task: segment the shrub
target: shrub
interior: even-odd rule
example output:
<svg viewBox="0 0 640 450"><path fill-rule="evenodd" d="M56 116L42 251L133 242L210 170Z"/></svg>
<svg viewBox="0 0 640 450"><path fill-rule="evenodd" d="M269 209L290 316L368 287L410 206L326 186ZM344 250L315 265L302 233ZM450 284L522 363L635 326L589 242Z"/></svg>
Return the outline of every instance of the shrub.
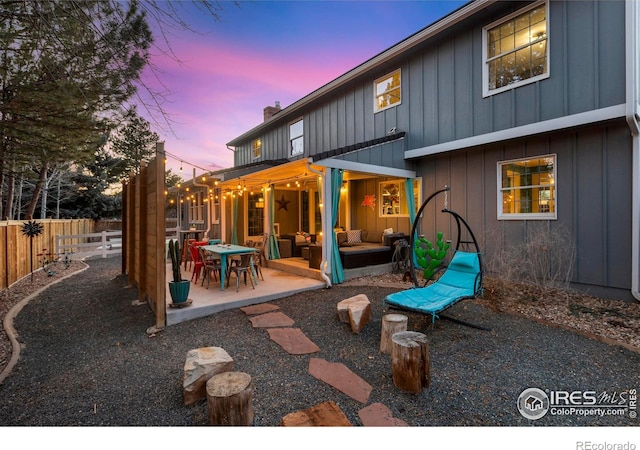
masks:
<svg viewBox="0 0 640 450"><path fill-rule="evenodd" d="M567 229L561 226L553 225L548 222L524 222L525 227L523 239L517 242L505 243L503 229L496 230L492 233L498 236L494 239L488 238L494 242L493 254L487 260L487 270L497 277L506 281L524 282L538 287L544 290L567 289L572 277L575 263L575 246L573 237Z"/></svg>

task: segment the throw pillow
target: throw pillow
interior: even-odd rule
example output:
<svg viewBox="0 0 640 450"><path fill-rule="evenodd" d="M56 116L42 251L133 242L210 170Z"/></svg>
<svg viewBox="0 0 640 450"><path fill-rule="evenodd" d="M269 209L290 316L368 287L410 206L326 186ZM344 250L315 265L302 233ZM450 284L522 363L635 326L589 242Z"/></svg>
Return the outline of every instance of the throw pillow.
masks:
<svg viewBox="0 0 640 450"><path fill-rule="evenodd" d="M361 230L351 230L347 231L347 242L350 243L360 243L362 242L361 235Z"/></svg>
<svg viewBox="0 0 640 450"><path fill-rule="evenodd" d="M347 232L342 231L337 233L337 238L338 246L341 246L347 243L348 238L347 237Z"/></svg>

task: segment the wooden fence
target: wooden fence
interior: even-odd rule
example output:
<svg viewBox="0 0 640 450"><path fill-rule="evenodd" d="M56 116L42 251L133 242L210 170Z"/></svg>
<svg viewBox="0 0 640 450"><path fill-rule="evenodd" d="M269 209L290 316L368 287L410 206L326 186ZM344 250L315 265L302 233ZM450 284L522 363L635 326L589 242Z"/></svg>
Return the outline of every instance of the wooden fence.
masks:
<svg viewBox="0 0 640 450"><path fill-rule="evenodd" d="M33 270L41 268L43 259L49 255L56 255L56 235L78 235L92 233L94 229L94 221L90 219L77 219L67 220L44 219L35 221L43 225L43 232L38 236L33 238L33 244L31 249L30 238L22 234L22 228L25 221L0 221L0 290L5 288L31 273L31 262L33 262ZM70 244L78 244L86 242L86 238L75 238Z"/></svg>
<svg viewBox="0 0 640 450"><path fill-rule="evenodd" d="M122 231L101 231L103 232L71 235L57 235L55 248L57 254L71 253L85 249L90 250L101 250L102 259L107 257L107 251L115 246L121 247L122 235Z"/></svg>
<svg viewBox="0 0 640 450"><path fill-rule="evenodd" d="M164 143L157 143L156 156L147 166L142 167L139 174L131 177L127 183L123 183L123 219L122 223L123 241L123 273L127 273L130 285L138 287L138 300L147 302L155 313L155 329L162 329L166 324L166 302L165 221L165 191Z"/></svg>

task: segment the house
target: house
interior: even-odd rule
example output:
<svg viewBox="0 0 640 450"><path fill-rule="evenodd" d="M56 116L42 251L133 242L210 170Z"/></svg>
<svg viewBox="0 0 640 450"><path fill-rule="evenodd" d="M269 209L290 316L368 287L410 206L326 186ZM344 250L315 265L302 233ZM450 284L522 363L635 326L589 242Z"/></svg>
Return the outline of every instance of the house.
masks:
<svg viewBox="0 0 640 450"><path fill-rule="evenodd" d="M267 230L271 235L274 258L276 234L304 232L315 236L322 245L323 269L335 284L344 280L335 228L352 231L392 229L409 235L414 212L430 194L448 185L451 190L424 209L419 232L429 237L440 231L453 240L454 227L440 211L445 205L465 217L480 242L489 265L500 246L525 242L533 229L566 230L575 253L571 283L598 295L629 299L639 295L640 153L639 139L640 93L640 5L633 1L510 1L474 0L287 107L266 108L264 121L227 144L234 152L234 168L220 174L220 228L223 239L249 239ZM508 263L512 268L523 261L513 260ZM550 249L540 244L540 255Z"/></svg>

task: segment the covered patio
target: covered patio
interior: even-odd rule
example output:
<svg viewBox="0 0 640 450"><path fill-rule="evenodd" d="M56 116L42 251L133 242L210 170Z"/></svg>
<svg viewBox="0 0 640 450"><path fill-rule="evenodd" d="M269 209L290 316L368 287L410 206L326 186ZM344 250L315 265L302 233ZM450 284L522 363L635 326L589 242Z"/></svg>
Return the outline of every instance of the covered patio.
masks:
<svg viewBox="0 0 640 450"><path fill-rule="evenodd" d="M321 248L321 261L319 268L328 285L342 283L348 275L341 263L335 229L349 230L353 228L376 230L393 229L408 233L415 203L420 200L421 185L414 171L352 161L336 157L316 158L311 157L283 163L276 166L222 180L218 186L220 196L222 241L241 244L246 240L256 240L265 232L269 234L268 253L270 261L279 261L302 256L295 247L290 253L282 250L282 239L305 239L310 243ZM385 180L393 180L398 191L394 207L383 207L388 201L381 187Z"/></svg>

